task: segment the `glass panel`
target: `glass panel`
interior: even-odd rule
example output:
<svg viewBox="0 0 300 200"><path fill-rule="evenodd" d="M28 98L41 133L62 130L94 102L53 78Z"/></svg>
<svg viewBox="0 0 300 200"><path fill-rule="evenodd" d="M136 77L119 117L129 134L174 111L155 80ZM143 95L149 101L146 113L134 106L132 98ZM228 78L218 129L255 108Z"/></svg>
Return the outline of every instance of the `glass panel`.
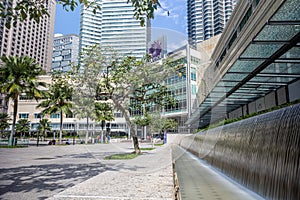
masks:
<svg viewBox="0 0 300 200"><path fill-rule="evenodd" d="M209 97L213 98L217 98L215 97L219 98L224 96L226 94L224 93L211 93L210 92Z"/></svg>
<svg viewBox="0 0 300 200"><path fill-rule="evenodd" d="M273 54L281 47L282 47L282 44L250 44L248 47L241 56L241 58L268 58Z"/></svg>
<svg viewBox="0 0 300 200"><path fill-rule="evenodd" d="M278 86L272 85L261 85L256 89L260 91L265 91L267 89L270 93L270 90L276 89Z"/></svg>
<svg viewBox="0 0 300 200"><path fill-rule="evenodd" d="M294 47L292 48L280 57L281 58L299 58L300 60L300 47Z"/></svg>
<svg viewBox="0 0 300 200"><path fill-rule="evenodd" d="M229 80L239 81L243 80L248 74L231 73L230 73L226 73L228 74L225 74L223 78L222 79L222 80L226 80L231 81Z"/></svg>
<svg viewBox="0 0 300 200"><path fill-rule="evenodd" d="M217 85L216 87L232 87L238 84L238 82L226 82L220 81Z"/></svg>
<svg viewBox="0 0 300 200"><path fill-rule="evenodd" d="M254 88L241 88L237 90L236 89L236 93L241 94L252 96L256 96L254 95L259 94L262 92L260 91L258 91Z"/></svg>
<svg viewBox="0 0 300 200"><path fill-rule="evenodd" d="M261 31L258 35L254 40L257 41L263 40L264 41L273 41L282 40L287 41L293 38L299 31L299 25L266 25Z"/></svg>
<svg viewBox="0 0 300 200"><path fill-rule="evenodd" d="M271 79L266 82L276 82L283 83L287 83L294 80L296 78L282 77L275 77Z"/></svg>
<svg viewBox="0 0 300 200"><path fill-rule="evenodd" d="M225 93L231 90L233 88L229 87L216 87L211 91L214 92L224 92Z"/></svg>
<svg viewBox="0 0 300 200"><path fill-rule="evenodd" d="M264 82L268 81L271 77L260 77L256 76L254 77L249 81L252 82Z"/></svg>
<svg viewBox="0 0 300 200"><path fill-rule="evenodd" d="M285 73L294 74L292 73L299 74L300 72L300 64L298 63L274 63L270 65L260 73Z"/></svg>
<svg viewBox="0 0 300 200"><path fill-rule="evenodd" d="M229 72L251 72L255 69L263 62L262 60L252 61L243 61L237 60L230 69Z"/></svg>
<svg viewBox="0 0 300 200"><path fill-rule="evenodd" d="M299 10L300 0L286 0L286 1L273 17L272 16L271 21L296 21L300 19L300 14Z"/></svg>

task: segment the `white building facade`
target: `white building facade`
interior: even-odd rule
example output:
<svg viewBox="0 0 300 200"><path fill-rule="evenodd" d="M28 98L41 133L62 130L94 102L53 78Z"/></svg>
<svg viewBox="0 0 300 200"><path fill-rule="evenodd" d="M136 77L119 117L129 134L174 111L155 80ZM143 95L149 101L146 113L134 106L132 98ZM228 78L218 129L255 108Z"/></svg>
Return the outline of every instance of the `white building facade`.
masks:
<svg viewBox="0 0 300 200"><path fill-rule="evenodd" d="M79 39L78 35L71 34L65 35L59 34L55 34L53 44L52 65L52 70L57 70L65 72L71 70L72 66L78 65L79 47Z"/></svg>

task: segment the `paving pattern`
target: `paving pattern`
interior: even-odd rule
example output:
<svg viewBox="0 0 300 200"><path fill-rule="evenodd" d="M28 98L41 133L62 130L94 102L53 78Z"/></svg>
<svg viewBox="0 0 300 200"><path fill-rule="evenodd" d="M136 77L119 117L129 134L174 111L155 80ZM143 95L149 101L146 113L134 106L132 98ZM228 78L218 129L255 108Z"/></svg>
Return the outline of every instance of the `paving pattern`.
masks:
<svg viewBox="0 0 300 200"><path fill-rule="evenodd" d="M131 160L115 161L110 161L104 160L105 156L117 153L133 152L132 143L117 143L113 144L107 144L56 146L33 147L18 149L0 149L0 199L6 200L65 199L135 199L155 199L159 200L166 199L172 199L173 191L173 184L171 160L171 152L170 148L166 146L160 147L152 151L145 151L143 155ZM141 147L149 147L149 144L141 144Z"/></svg>

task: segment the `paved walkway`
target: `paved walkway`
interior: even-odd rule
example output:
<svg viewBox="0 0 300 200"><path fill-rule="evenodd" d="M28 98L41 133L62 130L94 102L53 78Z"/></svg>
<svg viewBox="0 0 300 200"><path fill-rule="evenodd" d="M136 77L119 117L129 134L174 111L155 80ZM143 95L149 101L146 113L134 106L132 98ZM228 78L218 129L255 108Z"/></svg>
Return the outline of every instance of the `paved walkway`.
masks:
<svg viewBox="0 0 300 200"><path fill-rule="evenodd" d="M239 185L223 175L219 173L207 164L201 161L190 153L187 152L179 147L174 145L173 148L173 157L175 161L175 169L177 173L178 177L181 195L182 200L256 200L262 200L263 198Z"/></svg>
<svg viewBox="0 0 300 200"><path fill-rule="evenodd" d="M122 143L100 144L89 145L45 146L41 147L31 146L28 148L6 149L0 149L0 200L20 200L67 199L87 199L121 199L147 199L152 200L172 199L173 191L173 183L171 163L171 151L168 146L156 147L156 149L151 151L143 151L143 154L131 160L104 160L104 156L120 153L133 152L133 145L130 141ZM149 147L149 144L141 143L139 147Z"/></svg>
<svg viewBox="0 0 300 200"><path fill-rule="evenodd" d="M54 200L73 199L83 199L87 200L92 199L107 200L111 199L126 200L172 200L173 192L173 182L171 156L171 147L166 145L166 146L156 148L155 150L149 151L131 160L115 161L115 165L111 165L113 161L105 161L113 167L111 167L103 173L65 190L48 199ZM106 164L104 160L102 164Z"/></svg>

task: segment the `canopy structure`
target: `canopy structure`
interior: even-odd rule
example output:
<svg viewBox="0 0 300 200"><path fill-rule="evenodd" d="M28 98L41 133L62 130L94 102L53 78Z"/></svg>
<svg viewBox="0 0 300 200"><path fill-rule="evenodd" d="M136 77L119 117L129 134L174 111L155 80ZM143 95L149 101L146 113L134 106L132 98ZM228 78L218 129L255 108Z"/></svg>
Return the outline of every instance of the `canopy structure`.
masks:
<svg viewBox="0 0 300 200"><path fill-rule="evenodd" d="M300 76L300 13L297 9L300 4L300 0L288 0L284 1L265 1L257 1L257 6L250 5L242 18L241 22L232 32L234 21L238 21L236 13L224 32L225 36L221 40L218 45L223 45L223 48L215 47L221 50L215 54L216 61L214 65L210 66L219 69L221 75L219 80L215 82L214 86L200 105L198 109L186 123L191 125L197 121L199 122L199 127L207 126L211 121L213 116L213 112L217 112L221 116L232 111L284 86L288 85L299 80ZM226 36L225 31L231 31L230 36ZM268 13L260 13L263 9ZM243 23L243 18L249 21ZM273 4L268 8L266 4Z"/></svg>

